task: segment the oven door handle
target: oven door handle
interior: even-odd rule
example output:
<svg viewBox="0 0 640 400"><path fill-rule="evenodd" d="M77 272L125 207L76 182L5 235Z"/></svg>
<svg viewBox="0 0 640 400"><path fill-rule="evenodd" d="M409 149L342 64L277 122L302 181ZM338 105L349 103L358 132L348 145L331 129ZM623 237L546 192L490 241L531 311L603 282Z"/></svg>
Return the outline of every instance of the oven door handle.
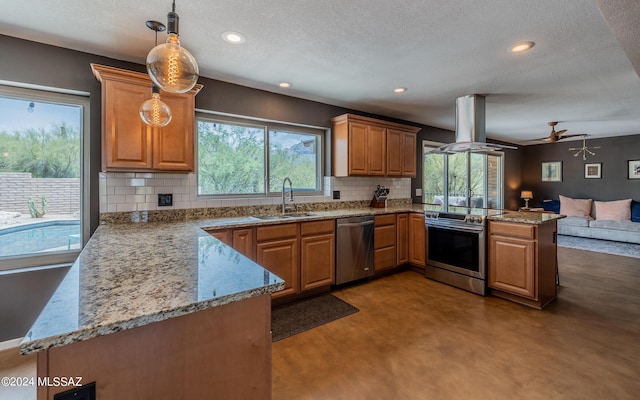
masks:
<svg viewBox="0 0 640 400"><path fill-rule="evenodd" d="M452 226L448 226L432 224L425 224L426 229L430 228L429 227L449 230L456 231L461 231L473 233L480 233L484 231L484 227L468 227Z"/></svg>

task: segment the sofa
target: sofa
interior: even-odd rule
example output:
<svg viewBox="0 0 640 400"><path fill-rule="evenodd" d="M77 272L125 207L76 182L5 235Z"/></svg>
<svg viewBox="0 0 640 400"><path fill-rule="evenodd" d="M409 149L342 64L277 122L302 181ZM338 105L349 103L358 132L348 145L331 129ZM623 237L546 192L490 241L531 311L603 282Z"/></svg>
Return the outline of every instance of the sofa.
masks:
<svg viewBox="0 0 640 400"><path fill-rule="evenodd" d="M589 199L574 199L560 195L558 200L546 200L542 202L542 208L546 211L550 211L567 216L565 218L558 220L558 234L616 241L640 244L640 202L631 199L612 201L593 201Z"/></svg>

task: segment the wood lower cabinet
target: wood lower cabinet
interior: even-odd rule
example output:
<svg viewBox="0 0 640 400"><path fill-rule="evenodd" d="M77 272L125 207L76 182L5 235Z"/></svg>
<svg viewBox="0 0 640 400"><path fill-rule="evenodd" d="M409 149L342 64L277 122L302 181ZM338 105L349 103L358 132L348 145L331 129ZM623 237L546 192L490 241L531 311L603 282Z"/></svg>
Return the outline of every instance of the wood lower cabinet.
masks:
<svg viewBox="0 0 640 400"><path fill-rule="evenodd" d="M397 256L396 261L397 265L401 265L409 263L409 213L400 213L396 215L396 248Z"/></svg>
<svg viewBox="0 0 640 400"><path fill-rule="evenodd" d="M374 233L374 268L376 272L386 270L397 266L397 253L396 242L397 238L396 221L396 215L393 214L375 216Z"/></svg>
<svg viewBox="0 0 640 400"><path fill-rule="evenodd" d="M332 141L332 175L337 176L385 176L416 177L416 154L417 138L416 133L421 129L410 126L349 114L345 114L332 119L333 124Z"/></svg>
<svg viewBox="0 0 640 400"><path fill-rule="evenodd" d="M555 298L557 294L556 282L557 254L556 233L557 229L555 221L546 222L541 224L535 224L489 221L488 226L489 241L488 248L488 285L492 290L493 295L507 299L536 308L541 309Z"/></svg>
<svg viewBox="0 0 640 400"><path fill-rule="evenodd" d="M408 251L409 255L409 263L415 266L424 268L426 265L426 232L423 213L411 213L409 216L409 247Z"/></svg>
<svg viewBox="0 0 640 400"><path fill-rule="evenodd" d="M194 122L195 96L203 85L197 85L190 91L183 94L160 92L161 99L170 107L172 114L172 120L166 127L154 128L142 122L138 111L142 103L151 98L151 81L147 74L124 70L95 64L91 64L93 72L102 85L102 171L163 171L192 172L194 168Z"/></svg>
<svg viewBox="0 0 640 400"><path fill-rule="evenodd" d="M237 229L231 229L207 231L210 235L215 237L224 243L230 246L248 258L255 261L255 251L254 228L239 228Z"/></svg>
<svg viewBox="0 0 640 400"><path fill-rule="evenodd" d="M313 289L334 284L335 280L335 224L334 220L306 222L301 223L301 258L300 263L301 277L301 291Z"/></svg>
<svg viewBox="0 0 640 400"><path fill-rule="evenodd" d="M299 224L287 224L256 227L256 262L263 267L281 278L285 281L285 288L272 294L273 298L299 293L300 289L299 246L298 231L299 233Z"/></svg>

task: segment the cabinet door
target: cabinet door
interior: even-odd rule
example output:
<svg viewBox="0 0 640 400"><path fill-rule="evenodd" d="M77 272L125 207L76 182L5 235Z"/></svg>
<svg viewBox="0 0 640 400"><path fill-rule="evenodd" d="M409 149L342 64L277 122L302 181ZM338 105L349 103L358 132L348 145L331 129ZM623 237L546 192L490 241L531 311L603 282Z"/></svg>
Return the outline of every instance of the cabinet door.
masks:
<svg viewBox="0 0 640 400"><path fill-rule="evenodd" d="M412 213L409 217L409 262L417 266L426 267L426 232L424 222L424 215L420 213Z"/></svg>
<svg viewBox="0 0 640 400"><path fill-rule="evenodd" d="M251 260L255 260L254 241L253 229L249 228L245 229L237 229L233 231L233 248L237 251L244 255Z"/></svg>
<svg viewBox="0 0 640 400"><path fill-rule="evenodd" d="M489 239L489 250L488 283L489 287L522 296L533 300L537 300L535 261L536 249L535 241L491 235Z"/></svg>
<svg viewBox="0 0 640 400"><path fill-rule="evenodd" d="M402 153L403 149L403 144L404 132L391 129L387 129L387 176L401 176L404 161Z"/></svg>
<svg viewBox="0 0 640 400"><path fill-rule="evenodd" d="M353 122L349 122L349 126L348 153L349 175L366 175L369 173L368 162L368 125Z"/></svg>
<svg viewBox="0 0 640 400"><path fill-rule="evenodd" d="M304 237L301 238L301 290L309 290L317 287L328 286L334 283L335 263L335 250L334 233L321 235Z"/></svg>
<svg viewBox="0 0 640 400"><path fill-rule="evenodd" d="M369 175L382 176L386 174L386 161L387 157L386 150L386 129L384 128L373 125L369 127L368 153L369 163L368 161L369 171Z"/></svg>
<svg viewBox="0 0 640 400"><path fill-rule="evenodd" d="M281 291L273 293L272 297L276 298L291 294L299 293L300 289L299 264L298 253L298 238L291 238L257 243L256 262L260 265L281 278L285 281L285 288Z"/></svg>
<svg viewBox="0 0 640 400"><path fill-rule="evenodd" d="M416 177L416 157L417 135L412 133L407 133L403 133L402 150L402 176L407 177Z"/></svg>
<svg viewBox="0 0 640 400"><path fill-rule="evenodd" d="M219 240L227 245L232 246L233 240L232 235L232 231L230 230L222 230L218 231L208 231L208 233Z"/></svg>
<svg viewBox="0 0 640 400"><path fill-rule="evenodd" d="M103 157L102 161L104 170L133 169L148 169L152 167L152 155L151 128L142 121L139 114L140 105L151 97L151 85L138 85L133 83L110 80L104 80L102 89Z"/></svg>
<svg viewBox="0 0 640 400"><path fill-rule="evenodd" d="M167 126L155 129L153 133L153 168L160 170L185 171L193 172L194 168L194 112L195 100L194 96L188 93L184 94L177 94L162 92L161 99L170 107L172 114L172 120Z"/></svg>
<svg viewBox="0 0 640 400"><path fill-rule="evenodd" d="M397 265L405 264L409 262L408 245L408 221L409 217L407 213L402 213L396 215L396 222L397 236L396 243L397 261Z"/></svg>

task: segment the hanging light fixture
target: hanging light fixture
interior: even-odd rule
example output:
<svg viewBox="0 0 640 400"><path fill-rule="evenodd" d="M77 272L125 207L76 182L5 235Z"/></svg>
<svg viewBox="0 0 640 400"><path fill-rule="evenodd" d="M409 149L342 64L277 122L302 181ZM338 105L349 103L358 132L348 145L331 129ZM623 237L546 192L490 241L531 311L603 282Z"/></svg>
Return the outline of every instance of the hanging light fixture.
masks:
<svg viewBox="0 0 640 400"><path fill-rule="evenodd" d="M147 70L153 82L165 91L173 93L184 93L192 89L197 82L199 74L198 66L195 59L185 48L180 46L178 31L179 23L179 17L175 12L175 0L172 3L172 11L168 13L167 17L168 37L166 43L154 47L149 53L146 60Z"/></svg>
<svg viewBox="0 0 640 400"><path fill-rule="evenodd" d="M167 104L161 101L159 93L159 88L154 81L152 84L152 98L143 102L139 110L140 118L147 124L156 127L162 127L168 125L172 118L171 111ZM156 32L156 46L157 44L157 31L163 31L167 28L162 23L155 21L147 21L145 25Z"/></svg>

